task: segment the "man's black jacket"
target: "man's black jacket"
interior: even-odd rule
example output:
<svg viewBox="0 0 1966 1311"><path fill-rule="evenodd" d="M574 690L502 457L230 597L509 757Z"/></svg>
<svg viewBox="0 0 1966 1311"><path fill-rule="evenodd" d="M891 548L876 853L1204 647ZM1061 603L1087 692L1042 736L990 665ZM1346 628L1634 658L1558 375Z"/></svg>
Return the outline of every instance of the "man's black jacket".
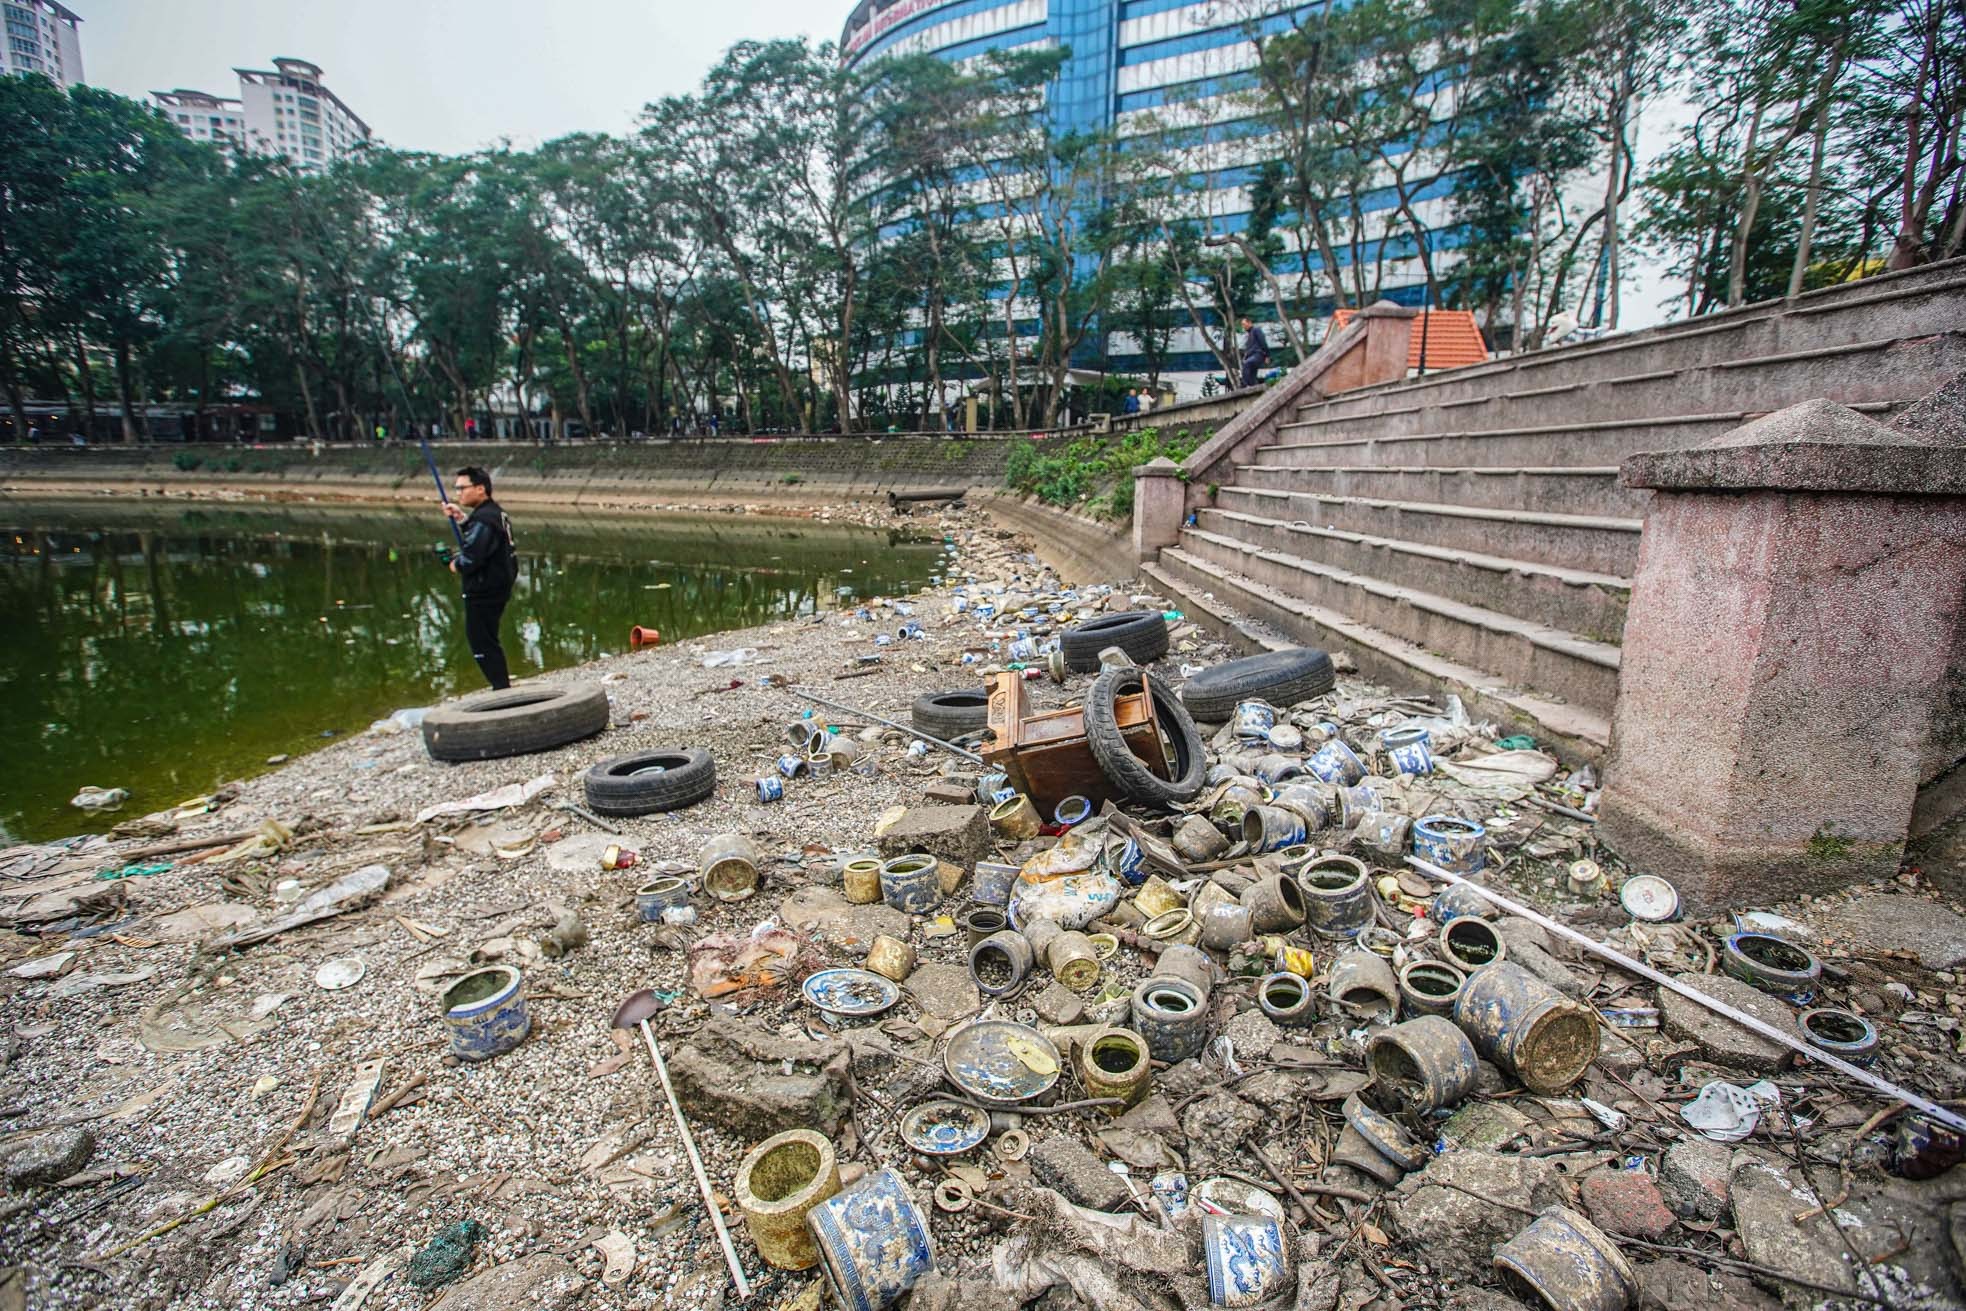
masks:
<svg viewBox="0 0 1966 1311"><path fill-rule="evenodd" d="M454 557L465 598L509 595L517 577L517 559L510 520L494 500L488 499L473 509L462 524L463 544Z"/></svg>
<svg viewBox="0 0 1966 1311"><path fill-rule="evenodd" d="M1259 366L1268 363L1269 352L1265 335L1259 326L1251 325L1242 345L1241 357L1244 362L1252 362Z"/></svg>

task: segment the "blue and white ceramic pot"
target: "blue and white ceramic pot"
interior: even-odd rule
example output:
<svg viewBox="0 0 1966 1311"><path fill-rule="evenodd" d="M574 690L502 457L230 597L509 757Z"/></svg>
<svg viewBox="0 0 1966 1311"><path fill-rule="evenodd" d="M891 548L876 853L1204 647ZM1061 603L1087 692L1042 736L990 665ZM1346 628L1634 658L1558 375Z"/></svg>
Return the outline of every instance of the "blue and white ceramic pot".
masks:
<svg viewBox="0 0 1966 1311"><path fill-rule="evenodd" d="M1211 1302L1219 1307L1234 1308L1262 1303L1278 1291L1290 1274L1282 1228L1274 1218L1259 1215L1209 1215L1203 1217L1203 1241Z"/></svg>
<svg viewBox="0 0 1966 1311"><path fill-rule="evenodd" d="M453 1053L464 1061L481 1061L514 1049L528 1036L530 1025L524 998L523 978L519 971L508 966L496 965L468 973L450 986L442 996L443 1013Z"/></svg>
<svg viewBox="0 0 1966 1311"><path fill-rule="evenodd" d="M858 1184L819 1203L806 1215L830 1290L844 1311L882 1311L904 1295L936 1265L927 1220L915 1203L903 1178L891 1169L870 1174Z"/></svg>

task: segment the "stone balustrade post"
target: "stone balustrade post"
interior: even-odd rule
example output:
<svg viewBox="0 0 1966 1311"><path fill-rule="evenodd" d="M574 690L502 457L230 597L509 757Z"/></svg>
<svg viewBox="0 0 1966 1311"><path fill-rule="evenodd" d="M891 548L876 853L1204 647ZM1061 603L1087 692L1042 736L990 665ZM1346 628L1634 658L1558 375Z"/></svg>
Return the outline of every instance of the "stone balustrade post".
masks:
<svg viewBox="0 0 1966 1311"><path fill-rule="evenodd" d="M1134 469L1134 495L1132 525L1132 546L1137 561L1151 560L1161 548L1175 544L1179 539L1186 512L1186 487L1177 464L1163 455Z"/></svg>
<svg viewBox="0 0 1966 1311"><path fill-rule="evenodd" d="M1957 380L1919 406L1930 420L1888 427L1831 401L1809 401L1753 421L1700 448L1635 455L1622 466L1626 485L1652 489L1627 620L1599 837L1636 870L1668 877L1694 910L1759 906L1897 872L1919 787L1953 767L1966 747L1966 696L1960 687L1966 618L1966 391Z"/></svg>

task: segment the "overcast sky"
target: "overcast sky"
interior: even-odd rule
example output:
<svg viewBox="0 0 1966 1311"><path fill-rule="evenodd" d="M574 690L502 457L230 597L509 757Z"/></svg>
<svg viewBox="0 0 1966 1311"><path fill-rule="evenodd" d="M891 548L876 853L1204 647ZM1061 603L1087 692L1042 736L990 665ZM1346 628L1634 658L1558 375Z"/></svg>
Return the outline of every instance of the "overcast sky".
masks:
<svg viewBox="0 0 1966 1311"><path fill-rule="evenodd" d="M625 132L646 102L690 90L723 51L738 40L804 34L816 40L836 39L852 0L575 0L332 0L64 0L85 20L80 28L86 81L132 97L184 87L226 96L238 94L234 67L265 68L276 55L305 58L323 67L323 81L387 143L404 148L458 153L507 138L522 148L574 131Z"/></svg>

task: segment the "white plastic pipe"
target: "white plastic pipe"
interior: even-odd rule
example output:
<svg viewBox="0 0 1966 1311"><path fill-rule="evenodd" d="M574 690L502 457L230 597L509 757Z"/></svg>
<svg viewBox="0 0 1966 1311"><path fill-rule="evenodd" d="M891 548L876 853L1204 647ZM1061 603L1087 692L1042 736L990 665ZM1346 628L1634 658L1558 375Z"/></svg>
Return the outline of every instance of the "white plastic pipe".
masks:
<svg viewBox="0 0 1966 1311"><path fill-rule="evenodd" d="M1907 1090L1666 975L1532 909L1515 902L1478 883L1462 878L1416 856L1407 856L1406 863L1436 880L1467 887L1503 910L1529 920L1621 968L1672 991L1812 1061L1825 1065L1958 1131L1966 1133L1966 1118L1924 1097Z"/></svg>

